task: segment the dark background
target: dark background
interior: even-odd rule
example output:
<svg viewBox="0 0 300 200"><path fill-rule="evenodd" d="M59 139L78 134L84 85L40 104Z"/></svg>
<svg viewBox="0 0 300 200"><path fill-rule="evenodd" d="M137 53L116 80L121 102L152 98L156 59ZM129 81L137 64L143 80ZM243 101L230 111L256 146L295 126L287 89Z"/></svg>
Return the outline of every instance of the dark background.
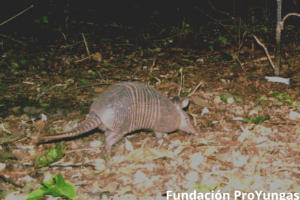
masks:
<svg viewBox="0 0 300 200"><path fill-rule="evenodd" d="M236 19L241 19L241 24L253 24L250 17L255 16L254 24L266 24L270 23L274 25L276 17L276 1L265 0L261 1L235 0L213 0L209 1L201 0L197 1L187 0L177 1L173 0L145 1L134 0L128 1L123 0L121 1L114 0L106 1L88 0L80 1L53 0L49 1L6 1L1 5L0 12L0 18L1 22L5 21L33 4L35 6L2 26L0 30L3 35L16 34L20 36L37 38L49 40L53 39L57 39L62 36L59 30L63 31L67 34L77 34L83 31L93 33L99 35L105 35L103 29L114 22L121 26L130 26L136 28L149 28L149 31L159 31L163 28L176 25L185 19L185 22L196 28L214 22L199 10L200 9L212 17L218 20L229 20L222 22L226 24L234 24ZM299 12L298 1L283 1L283 15L292 12ZM213 5L220 12L214 11L211 5ZM292 23L292 16L287 23ZM46 17L47 23L44 22ZM228 13L229 15L223 14Z"/></svg>

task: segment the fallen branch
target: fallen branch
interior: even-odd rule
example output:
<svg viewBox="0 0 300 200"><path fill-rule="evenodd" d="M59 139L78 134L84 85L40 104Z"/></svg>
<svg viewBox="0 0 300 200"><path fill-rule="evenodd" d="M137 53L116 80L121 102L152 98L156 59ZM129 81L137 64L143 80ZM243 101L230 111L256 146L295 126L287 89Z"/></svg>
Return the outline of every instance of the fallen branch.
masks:
<svg viewBox="0 0 300 200"><path fill-rule="evenodd" d="M1 26L13 19L18 16L22 14L34 6L32 5L26 9L18 14L7 20L0 24L0 26Z"/></svg>

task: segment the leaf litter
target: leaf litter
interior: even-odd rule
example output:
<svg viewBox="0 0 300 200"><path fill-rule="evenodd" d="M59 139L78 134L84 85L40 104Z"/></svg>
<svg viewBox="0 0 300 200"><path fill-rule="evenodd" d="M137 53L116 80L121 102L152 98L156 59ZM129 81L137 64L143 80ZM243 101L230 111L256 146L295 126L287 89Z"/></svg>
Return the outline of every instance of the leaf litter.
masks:
<svg viewBox="0 0 300 200"><path fill-rule="evenodd" d="M190 56L197 57L187 65L183 59L184 52L175 50L167 57L157 57L157 51L147 51L147 57L155 59L155 64L140 57L138 47L136 53L126 57L121 54L127 50L125 45L106 47L115 54L95 52L94 60L86 60L79 66L71 68L64 58L60 65L53 65L52 69L33 69L22 72L5 72L10 78L6 90L2 90L0 138L2 148L0 157L2 166L1 171L4 191L18 191L31 182L40 184L45 171L61 175L67 180L75 185L78 199L96 199L100 198L119 199L165 199L167 191L180 192L190 192L209 193L220 190L233 196L236 190L246 193L254 193L254 191L295 193L299 192L299 139L300 132L299 115L299 89L277 83L272 83L257 78L262 75L260 69L253 69L253 75L246 75L240 68L232 72L229 63L222 61L208 67L210 60L204 52L191 52ZM180 89L182 78L179 71L182 67L184 72L182 92L188 94L196 88L200 81L205 82L191 97L192 101L187 112L193 115L197 130L201 133L198 137L179 132L169 134L157 142L153 133L142 131L127 136L113 147L113 156L109 166L103 156L104 136L98 129L79 137L67 139L56 162L42 167L34 165L36 158L44 153L53 151L50 155L55 157L55 143L36 145L34 138L44 135L59 134L78 126L77 122L85 119L92 101L111 84L121 81L140 81L155 87L166 96L170 97L176 95ZM29 175L33 180L23 179ZM252 124L254 118L258 123ZM24 123L27 129L21 128ZM248 117L248 121L240 120ZM195 62L199 59L204 62ZM18 195L27 195L22 192Z"/></svg>

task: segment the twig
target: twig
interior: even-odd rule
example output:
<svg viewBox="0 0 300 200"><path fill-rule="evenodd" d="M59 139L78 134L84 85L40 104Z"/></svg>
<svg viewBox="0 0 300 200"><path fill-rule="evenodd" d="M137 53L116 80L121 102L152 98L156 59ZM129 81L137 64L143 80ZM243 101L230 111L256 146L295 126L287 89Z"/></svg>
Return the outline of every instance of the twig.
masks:
<svg viewBox="0 0 300 200"><path fill-rule="evenodd" d="M247 73L243 66L242 65L242 64L239 59L238 56L236 59L245 73Z"/></svg>
<svg viewBox="0 0 300 200"><path fill-rule="evenodd" d="M196 87L193 92L188 95L189 96L195 95L194 94L199 87L204 83L200 82Z"/></svg>
<svg viewBox="0 0 300 200"><path fill-rule="evenodd" d="M88 55L89 57L90 55L90 54L86 41L84 34L82 32L82 35L86 48Z"/></svg>
<svg viewBox="0 0 300 200"><path fill-rule="evenodd" d="M98 70L97 73L102 80L104 80L100 72Z"/></svg>
<svg viewBox="0 0 300 200"><path fill-rule="evenodd" d="M41 55L53 53L52 51L48 51L46 52L42 52L30 54L23 55L20 57L26 57L34 55ZM56 51L62 51L69 48L72 48L77 45L83 42L81 41L76 44L68 46L61 46L61 48ZM27 46L27 44L26 44L21 41L16 40L8 37L2 34L0 34L0 36L5 37L13 41L18 42L21 44L25 46ZM57 45L49 45L46 47L55 47L55 49ZM88 37L87 40L89 39Z"/></svg>
<svg viewBox="0 0 300 200"><path fill-rule="evenodd" d="M3 131L8 133L11 134L11 132L5 128L3 124L0 124L0 129L4 130Z"/></svg>
<svg viewBox="0 0 300 200"><path fill-rule="evenodd" d="M63 36L65 40L67 40L65 35L61 30L61 33Z"/></svg>
<svg viewBox="0 0 300 200"><path fill-rule="evenodd" d="M237 43L234 37L228 29L219 21L215 19L207 14L202 10L197 7L194 7L199 10L203 13L208 17L219 24L220 25L228 32L233 39L235 43Z"/></svg>
<svg viewBox="0 0 300 200"><path fill-rule="evenodd" d="M300 17L300 14L296 13L290 13L286 15L282 20L282 24L281 28L283 29L284 25L284 22L286 18L292 15L294 15Z"/></svg>
<svg viewBox="0 0 300 200"><path fill-rule="evenodd" d="M72 91L73 90L80 89L88 87L96 86L101 85L109 85L112 83L98 83L100 84L95 84L83 86L71 89L66 90L68 91Z"/></svg>
<svg viewBox="0 0 300 200"><path fill-rule="evenodd" d="M14 181L9 178L7 178L1 174L0 175L0 179L2 179L2 180L11 184L15 186L15 187L22 188L23 188L23 186L14 182Z"/></svg>
<svg viewBox="0 0 300 200"><path fill-rule="evenodd" d="M130 1L128 0L127 0L130 4L140 11L147 19L151 21L149 17L140 9L134 4Z"/></svg>
<svg viewBox="0 0 300 200"><path fill-rule="evenodd" d="M11 133L11 135L6 137L2 137L0 140L0 145L16 141L24 137L25 135L25 123L22 123L21 127L22 127L20 131L18 131Z"/></svg>
<svg viewBox="0 0 300 200"><path fill-rule="evenodd" d="M179 71L181 75L180 89L179 87L179 89L178 96L181 96L180 93L181 95L181 91L183 86L183 70L181 67Z"/></svg>
<svg viewBox="0 0 300 200"><path fill-rule="evenodd" d="M20 15L28 10L34 6L32 5L26 9L18 14L7 20L0 24L0 26L3 25L16 17Z"/></svg>
<svg viewBox="0 0 300 200"><path fill-rule="evenodd" d="M179 36L180 35L173 35L175 36L171 36L167 38L156 40L154 40L154 42L163 41L171 39Z"/></svg>
<svg viewBox="0 0 300 200"><path fill-rule="evenodd" d="M218 10L215 9L215 8L209 0L207 0L209 4L210 4L214 11L219 12L228 16L232 19L234 19L234 17L233 17L228 13Z"/></svg>
<svg viewBox="0 0 300 200"><path fill-rule="evenodd" d="M154 77L159 83L160 84L161 84L161 80L159 78L155 77Z"/></svg>
<svg viewBox="0 0 300 200"><path fill-rule="evenodd" d="M150 69L150 73L152 73L154 67L156 63L156 61L155 63L156 59L153 59L153 63L151 68Z"/></svg>
<svg viewBox="0 0 300 200"><path fill-rule="evenodd" d="M95 166L88 164L84 164L80 165L50 165L46 167L52 168L59 167L59 168L74 167L74 168L77 167L77 168L80 167L93 167L91 168L95 169Z"/></svg>
<svg viewBox="0 0 300 200"><path fill-rule="evenodd" d="M53 59L52 58L54 54L60 45L61 41L60 39L59 42L56 46L53 51L50 52L50 56L49 61Z"/></svg>
<svg viewBox="0 0 300 200"><path fill-rule="evenodd" d="M239 30L239 44L238 53L236 57L236 59L245 73L247 73L243 66L242 65L242 64L239 59L240 50L243 44L245 33L246 35L246 31L244 32L243 37L241 42L240 31L241 25L241 21L240 19Z"/></svg>
<svg viewBox="0 0 300 200"><path fill-rule="evenodd" d="M263 47L264 50L267 55L269 61L274 71L276 71L275 67L271 59L267 49L264 44L261 43L255 35L252 37L254 37L259 45Z"/></svg>
<svg viewBox="0 0 300 200"><path fill-rule="evenodd" d="M240 50L243 44L245 33L246 35L246 30L243 34L242 41L240 35L241 24L241 20L240 19L239 28L239 34L238 32L239 38L239 46L237 55L233 56L235 55L232 56L234 60L237 60L244 72L247 73L242 64L240 60L239 59Z"/></svg>
<svg viewBox="0 0 300 200"><path fill-rule="evenodd" d="M231 169L233 169L232 165L226 162L215 156L207 156L207 158L213 160L218 161L222 164L230 168Z"/></svg>
<svg viewBox="0 0 300 200"><path fill-rule="evenodd" d="M131 76L131 80L133 77L134 75L135 77L135 74L142 68L138 68Z"/></svg>
<svg viewBox="0 0 300 200"><path fill-rule="evenodd" d="M198 115L194 114L189 111L189 114L193 117L194 125L194 126L198 126L197 125L196 117L198 117Z"/></svg>
<svg viewBox="0 0 300 200"><path fill-rule="evenodd" d="M73 62L76 63L77 63L87 59L93 56L95 54L92 54L90 55L85 58L84 58Z"/></svg>
<svg viewBox="0 0 300 200"><path fill-rule="evenodd" d="M239 56L241 47L242 47L244 39L246 32L246 30L243 34L242 41L240 39L240 31L239 34L239 42L240 46L239 44L238 54L238 58ZM239 30L240 30L241 24L240 22Z"/></svg>
<svg viewBox="0 0 300 200"><path fill-rule="evenodd" d="M25 42L12 38L2 34L0 34L0 36L1 36L8 39L21 44L25 46L29 45Z"/></svg>

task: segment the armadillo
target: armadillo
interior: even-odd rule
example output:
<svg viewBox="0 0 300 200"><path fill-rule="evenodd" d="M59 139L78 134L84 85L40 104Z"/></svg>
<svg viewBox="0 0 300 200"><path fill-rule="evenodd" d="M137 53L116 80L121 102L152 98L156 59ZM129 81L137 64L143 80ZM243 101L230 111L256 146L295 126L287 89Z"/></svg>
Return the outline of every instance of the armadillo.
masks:
<svg viewBox="0 0 300 200"><path fill-rule="evenodd" d="M90 110L88 119L73 130L61 135L47 136L39 137L39 140L45 141L67 138L77 136L97 128L105 132L105 147L106 155L110 155L111 153L112 146L121 139L128 133L143 129L154 131L157 138L158 139L162 138L164 133L168 133L176 131L178 129L191 134L198 135L198 133L191 123L187 114L182 110L190 103L188 98L181 100L179 96L175 96L172 101L152 87L140 83L132 82L121 82L110 87L99 96L92 104Z"/></svg>

